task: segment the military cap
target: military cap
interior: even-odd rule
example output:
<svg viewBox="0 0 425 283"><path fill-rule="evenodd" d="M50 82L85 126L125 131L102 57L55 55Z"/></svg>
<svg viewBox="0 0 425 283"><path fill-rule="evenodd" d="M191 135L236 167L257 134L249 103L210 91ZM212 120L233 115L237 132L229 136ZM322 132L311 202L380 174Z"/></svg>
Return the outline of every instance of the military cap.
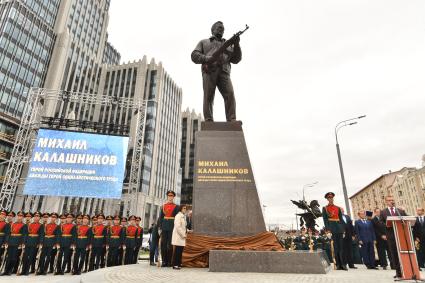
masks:
<svg viewBox="0 0 425 283"><path fill-rule="evenodd" d="M24 216L24 212L22 211L20 211L16 214L19 216Z"/></svg>
<svg viewBox="0 0 425 283"><path fill-rule="evenodd" d="M122 217L121 222L127 222L127 218L126 217Z"/></svg>
<svg viewBox="0 0 425 283"><path fill-rule="evenodd" d="M60 217L60 219L66 219L67 218L65 214L61 214Z"/></svg>
<svg viewBox="0 0 425 283"><path fill-rule="evenodd" d="M113 220L113 217L110 215L109 214L106 218L106 220Z"/></svg>
<svg viewBox="0 0 425 283"><path fill-rule="evenodd" d="M71 213L67 213L66 216L68 218L74 218L74 215Z"/></svg>
<svg viewBox="0 0 425 283"><path fill-rule="evenodd" d="M45 212L44 214L43 212L43 216L42 214L43 218L47 218L51 215L49 213Z"/></svg>
<svg viewBox="0 0 425 283"><path fill-rule="evenodd" d="M83 215L82 214L78 214L76 218L78 219L82 219L83 217Z"/></svg>
<svg viewBox="0 0 425 283"><path fill-rule="evenodd" d="M82 216L83 219L90 219L90 216L85 214L85 215Z"/></svg>
<svg viewBox="0 0 425 283"><path fill-rule="evenodd" d="M16 214L12 211L11 210L8 214L8 216L11 216L15 217Z"/></svg>
<svg viewBox="0 0 425 283"><path fill-rule="evenodd" d="M7 216L7 211L5 210L0 210L0 214Z"/></svg>
<svg viewBox="0 0 425 283"><path fill-rule="evenodd" d="M170 190L168 190L166 194L168 196L169 194L173 194L171 195L176 196L176 193L174 191Z"/></svg>
<svg viewBox="0 0 425 283"><path fill-rule="evenodd" d="M35 213L34 211L33 217L37 216L40 217L41 216L41 212L37 211Z"/></svg>
<svg viewBox="0 0 425 283"><path fill-rule="evenodd" d="M90 218L93 220L97 220L97 216L95 215L94 215Z"/></svg>
<svg viewBox="0 0 425 283"><path fill-rule="evenodd" d="M132 215L129 217L129 220L136 220L136 216Z"/></svg>
<svg viewBox="0 0 425 283"><path fill-rule="evenodd" d="M116 215L116 217L115 215L113 219L116 220L121 220L120 216Z"/></svg>
<svg viewBox="0 0 425 283"><path fill-rule="evenodd" d="M97 218L101 218L105 219L105 216L103 214L99 214L98 213Z"/></svg>
<svg viewBox="0 0 425 283"><path fill-rule="evenodd" d="M27 212L26 214L25 212L25 217L33 217L32 213L31 212Z"/></svg>
<svg viewBox="0 0 425 283"><path fill-rule="evenodd" d="M53 217L58 218L59 217L58 213L54 213L56 212L52 213L51 212L50 217Z"/></svg>
<svg viewBox="0 0 425 283"><path fill-rule="evenodd" d="M325 199L326 199L330 196L334 197L336 195L332 192L329 192L325 194Z"/></svg>

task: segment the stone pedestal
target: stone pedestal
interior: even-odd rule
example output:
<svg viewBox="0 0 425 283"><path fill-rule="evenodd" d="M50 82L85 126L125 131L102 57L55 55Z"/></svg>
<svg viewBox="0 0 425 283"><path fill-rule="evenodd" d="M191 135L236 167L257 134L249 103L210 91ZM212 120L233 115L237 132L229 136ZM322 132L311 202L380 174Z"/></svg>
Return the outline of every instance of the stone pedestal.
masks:
<svg viewBox="0 0 425 283"><path fill-rule="evenodd" d="M193 207L193 225L195 233L213 236L244 236L257 234L266 231L265 224L247 149L242 128L241 122L203 122L200 131L196 133L196 140L194 172Z"/></svg>
<svg viewBox="0 0 425 283"><path fill-rule="evenodd" d="M313 274L325 274L330 271L331 267L323 251L320 250L311 252L309 251L286 251L282 252L272 251L243 251L221 250L211 250L209 254L209 270L212 272L249 272L272 273L290 273Z"/></svg>

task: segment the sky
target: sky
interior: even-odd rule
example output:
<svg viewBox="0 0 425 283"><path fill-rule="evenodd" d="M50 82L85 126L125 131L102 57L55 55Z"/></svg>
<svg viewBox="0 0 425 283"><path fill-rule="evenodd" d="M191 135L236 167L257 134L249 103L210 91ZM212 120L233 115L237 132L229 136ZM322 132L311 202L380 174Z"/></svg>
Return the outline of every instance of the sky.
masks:
<svg viewBox="0 0 425 283"><path fill-rule="evenodd" d="M110 43L121 53L121 61L126 62L140 59L145 55L163 63L165 69L183 90L183 109L190 108L200 113L202 109L202 87L200 66L190 61L190 54L199 41L210 36L211 25L216 21L224 21L226 39L249 24L250 28L241 38L242 62L232 66L232 77L237 104L237 119L242 120L246 140L261 202L265 207L266 222L290 226L295 225L296 207L289 201L302 199L303 185L318 181L316 186L305 189L306 200L318 199L321 205L326 205L324 194L329 191L336 192L336 204L344 205L334 134L335 125L340 121L362 115L368 115L355 125L342 128L338 135L349 197L383 174L409 166L420 167L425 149L425 16L425 2L418 0L400 1L388 0L297 0L287 1L255 0L233 1L169 0L142 1L138 0L111 0L108 31ZM215 121L225 121L223 100L217 90L214 108Z"/></svg>

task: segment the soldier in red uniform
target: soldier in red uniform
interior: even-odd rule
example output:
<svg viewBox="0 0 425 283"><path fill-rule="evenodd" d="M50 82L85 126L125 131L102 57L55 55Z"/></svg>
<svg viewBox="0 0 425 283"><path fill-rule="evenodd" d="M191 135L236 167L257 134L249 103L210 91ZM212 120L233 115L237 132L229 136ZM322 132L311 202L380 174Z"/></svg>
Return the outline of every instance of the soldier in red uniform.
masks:
<svg viewBox="0 0 425 283"><path fill-rule="evenodd" d="M65 223L61 224L60 229L61 232L59 238L60 249L59 251L56 269L56 274L64 275L65 267L67 272L70 272L71 268L71 257L73 250L75 246L76 234L76 225L71 222L73 222L74 214L68 213L65 217Z"/></svg>
<svg viewBox="0 0 425 283"><path fill-rule="evenodd" d="M171 191L167 191L167 201L162 207L160 213L158 226L160 237L161 246L162 266L165 267L171 267L172 253L172 245L171 247L172 234L174 226L174 218L178 211L178 206L174 202L175 192L170 190Z"/></svg>
<svg viewBox="0 0 425 283"><path fill-rule="evenodd" d="M119 249L118 254L118 265L122 265L123 264L124 248L124 242L126 233L127 225L127 219L126 217L122 217L121 221L122 231L123 235L122 244Z"/></svg>
<svg viewBox="0 0 425 283"><path fill-rule="evenodd" d="M136 244L135 248L134 255L133 263L136 264L138 260L138 256L139 254L140 248L143 242L143 229L141 226L141 217L137 216L136 219L136 225L137 229L136 238L135 240Z"/></svg>
<svg viewBox="0 0 425 283"><path fill-rule="evenodd" d="M18 212L16 221L10 225L10 233L6 236L7 256L5 270L2 275L11 275L12 271L16 266L17 261L20 256L18 252L19 248L23 248L25 243L25 239L27 235L27 226L23 222L24 212ZM11 211L8 215L13 217L16 215Z"/></svg>
<svg viewBox="0 0 425 283"><path fill-rule="evenodd" d="M324 207L322 212L325 228L332 232L332 237L334 248L334 254L338 271L339 270L348 270L346 264L343 254L343 242L344 230L342 214L341 208L335 205L334 204L334 198L335 194L332 192L325 193L325 197L328 201L328 205Z"/></svg>
<svg viewBox="0 0 425 283"><path fill-rule="evenodd" d="M77 226L76 250L75 253L73 267L74 268L73 273L75 275L80 275L83 266L86 258L86 254L89 250L92 236L92 228L88 225L91 218L87 215L83 216L82 224Z"/></svg>
<svg viewBox="0 0 425 283"><path fill-rule="evenodd" d="M0 213L0 263L4 262L3 261L3 257L5 250L5 241L6 235L10 233L10 225L7 221L6 223L7 212L5 210L1 210Z"/></svg>
<svg viewBox="0 0 425 283"><path fill-rule="evenodd" d="M90 262L89 271L95 270L99 268L101 264L101 259L103 252L103 248L104 248L106 244L107 228L103 223L105 218L103 214L99 214L97 217L97 223L93 223L92 232L93 230L93 237L91 241L92 251Z"/></svg>
<svg viewBox="0 0 425 283"><path fill-rule="evenodd" d="M30 220L27 224L28 228L28 236L25 243L25 251L23 257L23 265L21 275L29 275L30 271L31 266L31 273L35 272L35 268L36 256L39 248L41 248L41 244L43 236L43 224L40 223L40 219L41 213L36 211L34 214L32 224Z"/></svg>
<svg viewBox="0 0 425 283"><path fill-rule="evenodd" d="M39 262L37 273L39 275L45 275L50 263L52 254L53 247L56 247L58 244L60 231L60 227L56 223L57 217L58 219L58 214L54 213L51 214L49 220L49 214L44 212L43 217L44 221L45 221L43 226L44 230L44 235L42 238L42 249L40 257Z"/></svg>
<svg viewBox="0 0 425 283"><path fill-rule="evenodd" d="M136 217L133 215L129 217L129 222L127 227L125 230L124 246L123 247L125 251L125 256L124 263L125 265L129 264L133 264L135 247L136 247L136 240L137 228L135 224Z"/></svg>
<svg viewBox="0 0 425 283"><path fill-rule="evenodd" d="M107 266L115 266L120 265L119 258L119 250L122 246L123 244L124 234L124 230L122 226L120 224L120 218L119 216L115 216L113 221L113 225L110 228L109 233L107 237L107 249L109 249L107 261Z"/></svg>

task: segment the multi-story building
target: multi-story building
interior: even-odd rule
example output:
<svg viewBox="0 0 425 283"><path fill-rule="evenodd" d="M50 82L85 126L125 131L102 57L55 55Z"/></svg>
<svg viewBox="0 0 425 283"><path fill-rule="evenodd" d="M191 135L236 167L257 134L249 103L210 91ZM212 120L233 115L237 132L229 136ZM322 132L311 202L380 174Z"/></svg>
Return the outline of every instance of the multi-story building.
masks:
<svg viewBox="0 0 425 283"><path fill-rule="evenodd" d="M38 1L29 0L23 1L15 0L11 1L0 1L0 164L0 183L2 183L8 160L14 144L14 135L19 125L30 87L42 87L46 78L53 49L58 35L54 27L60 25L58 16L62 16L67 8L66 2L61 4L60 0Z"/></svg>
<svg viewBox="0 0 425 283"><path fill-rule="evenodd" d="M192 204L193 186L194 164L195 138L195 133L201 129L202 115L197 113L193 110L186 109L182 114L182 127L181 142L180 167L182 168L181 195L181 203L190 205Z"/></svg>
<svg viewBox="0 0 425 283"><path fill-rule="evenodd" d="M153 58L148 64L145 56L143 59L136 62L119 65L108 66L102 74L99 95L112 96L118 98L126 98L136 100L148 100L147 105L143 144L143 158L140 162L140 182L136 193L128 189L128 172L124 182L123 196L121 201L112 201L103 207L104 212L113 214L117 213L127 215L131 213L140 215L144 218L143 222L146 228L158 217L160 206L164 201L167 190L175 190L179 194L179 179L180 127L182 95L182 90L176 85L160 63L156 64ZM120 107L97 107L95 111L95 119L101 122L130 125L130 143L129 152L134 151L135 121L138 117L132 109Z"/></svg>
<svg viewBox="0 0 425 283"><path fill-rule="evenodd" d="M395 201L397 205L404 208L408 214L414 215L416 212L416 208L425 206L425 167L418 169L411 167L404 167L398 171L385 174L379 177L350 197L351 202L354 214L356 217L358 210L372 210L375 208L382 208L386 207L385 196L390 195L394 196Z"/></svg>

